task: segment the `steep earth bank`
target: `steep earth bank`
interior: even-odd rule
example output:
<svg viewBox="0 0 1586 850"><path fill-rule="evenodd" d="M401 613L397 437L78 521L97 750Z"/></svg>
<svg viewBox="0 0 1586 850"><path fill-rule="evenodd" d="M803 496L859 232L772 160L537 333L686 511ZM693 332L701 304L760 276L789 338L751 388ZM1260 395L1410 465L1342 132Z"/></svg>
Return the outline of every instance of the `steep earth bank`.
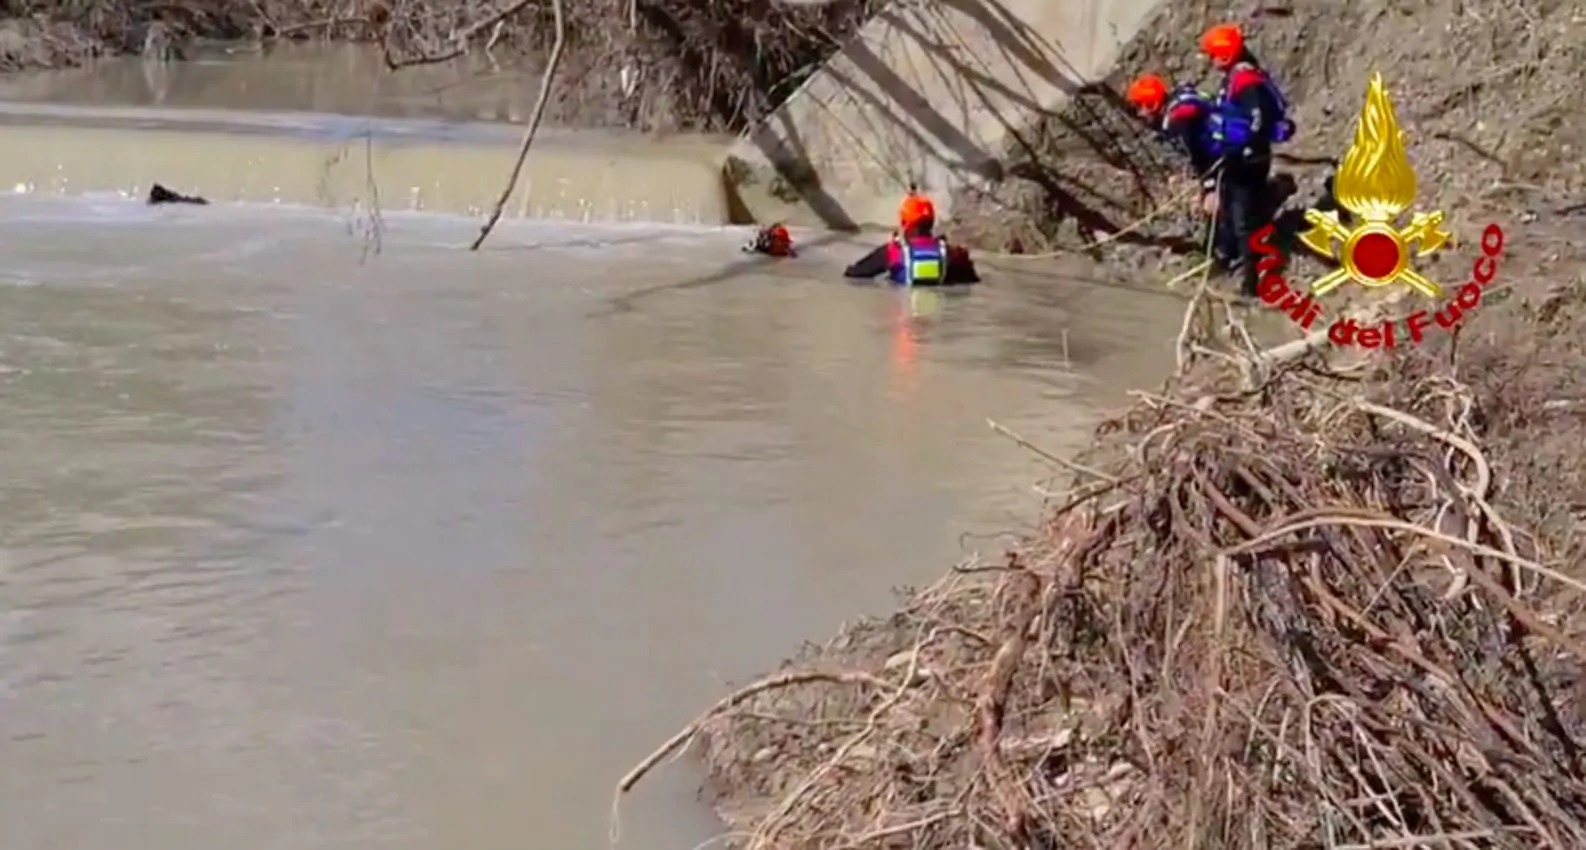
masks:
<svg viewBox="0 0 1586 850"><path fill-rule="evenodd" d="M1296 0L1254 9L1248 3L1201 2L1164 4L1153 23L1126 50L1113 78L1087 91L1063 114L1048 116L1026 129L1007 155L1007 180L966 191L953 232L985 246L1031 250L1081 249L1098 235L1126 228L1173 198L1167 184L1181 163L1145 133L1117 96L1131 76L1150 71L1215 90L1215 80L1195 51L1199 36L1212 22L1235 21L1245 24L1251 45L1294 102L1301 131L1277 169L1295 179L1301 200L1315 199L1328 166L1347 148L1371 73L1383 73L1407 132L1411 158L1420 173L1421 204L1451 211L1493 210L1512 215L1557 215L1586 192L1581 140L1586 138L1586 112L1578 108L1578 71L1586 60L1586 6L1560 0L1510 0L1477 4L1456 0L1421 2ZM1118 241L1158 250L1200 232L1199 225L1183 202Z"/></svg>

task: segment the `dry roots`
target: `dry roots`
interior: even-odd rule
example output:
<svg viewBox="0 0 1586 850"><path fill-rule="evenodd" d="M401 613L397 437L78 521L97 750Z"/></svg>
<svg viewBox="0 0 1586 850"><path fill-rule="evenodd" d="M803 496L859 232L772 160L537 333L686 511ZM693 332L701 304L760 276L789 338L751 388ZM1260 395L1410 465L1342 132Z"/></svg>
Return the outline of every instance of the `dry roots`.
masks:
<svg viewBox="0 0 1586 850"><path fill-rule="evenodd" d="M649 129L740 130L769 113L815 71L879 6L879 0L834 0L818 4L770 3L714 3L707 0L564 0L565 28L552 26L556 15L550 0L470 0L463 4L438 4L423 0L391 0L377 36L391 69L451 60L473 49L544 56L561 31L566 50L564 81L555 94L549 120L555 123Z"/></svg>
<svg viewBox="0 0 1586 850"><path fill-rule="evenodd" d="M1495 417L1450 366L1426 357L1357 366L1350 376L1297 365L1246 391L1149 397L1108 427L1113 463L1093 459L1039 538L995 566L965 567L910 600L890 621L869 624L721 703L624 780L625 791L666 754L697 736L741 846L760 848L1149 848L1586 847L1586 770L1580 751L1581 582L1499 512L1498 482L1479 438ZM1392 381L1363 371L1396 368Z"/></svg>

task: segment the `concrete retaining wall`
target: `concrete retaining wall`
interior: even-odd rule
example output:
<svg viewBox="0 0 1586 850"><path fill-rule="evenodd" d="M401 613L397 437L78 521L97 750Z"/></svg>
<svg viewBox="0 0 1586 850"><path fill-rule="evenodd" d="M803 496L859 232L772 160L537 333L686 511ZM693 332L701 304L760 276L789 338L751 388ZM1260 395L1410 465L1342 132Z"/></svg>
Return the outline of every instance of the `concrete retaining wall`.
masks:
<svg viewBox="0 0 1586 850"><path fill-rule="evenodd" d="M761 222L775 221L844 229L869 225L892 226L898 198L912 181L944 207L949 189L999 174L998 159L1012 128L1025 126L1042 111L1060 110L1074 91L1107 75L1127 42L1134 38L1161 0L900 0L873 18L844 50L815 75L766 122L733 145L726 168L737 215Z"/></svg>

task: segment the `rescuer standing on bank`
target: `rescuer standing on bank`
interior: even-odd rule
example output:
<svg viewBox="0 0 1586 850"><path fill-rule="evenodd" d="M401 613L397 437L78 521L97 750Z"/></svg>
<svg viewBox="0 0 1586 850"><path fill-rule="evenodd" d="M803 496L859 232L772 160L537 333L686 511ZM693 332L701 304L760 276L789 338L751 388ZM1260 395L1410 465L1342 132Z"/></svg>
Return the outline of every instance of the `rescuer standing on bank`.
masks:
<svg viewBox="0 0 1586 850"><path fill-rule="evenodd" d="M1201 50L1224 76L1215 103L1211 133L1221 150L1222 164L1217 191L1203 198L1203 210L1215 215L1217 253L1233 260L1241 275L1241 295L1254 298L1259 278L1251 237L1270 221L1272 213L1268 189L1274 144L1288 141L1296 129L1287 116L1287 103L1271 79L1246 48L1242 30L1236 25L1226 24L1210 28L1201 39Z"/></svg>

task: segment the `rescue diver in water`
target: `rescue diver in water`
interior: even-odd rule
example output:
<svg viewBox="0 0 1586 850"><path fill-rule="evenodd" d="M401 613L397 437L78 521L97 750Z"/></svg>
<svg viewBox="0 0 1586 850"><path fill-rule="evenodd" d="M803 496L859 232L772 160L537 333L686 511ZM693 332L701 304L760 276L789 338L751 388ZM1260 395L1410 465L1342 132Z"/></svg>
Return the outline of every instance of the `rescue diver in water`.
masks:
<svg viewBox="0 0 1586 850"><path fill-rule="evenodd" d="M851 265L844 272L845 277L853 279L869 279L885 274L891 283L906 286L939 286L979 283L980 279L967 250L961 247L950 246L946 238L935 234L935 210L932 202L912 188L899 206L899 230L891 239Z"/></svg>
<svg viewBox="0 0 1586 850"><path fill-rule="evenodd" d="M751 240L742 247L743 252L782 258L796 257L797 253L790 234L786 227L779 222L759 229Z"/></svg>

